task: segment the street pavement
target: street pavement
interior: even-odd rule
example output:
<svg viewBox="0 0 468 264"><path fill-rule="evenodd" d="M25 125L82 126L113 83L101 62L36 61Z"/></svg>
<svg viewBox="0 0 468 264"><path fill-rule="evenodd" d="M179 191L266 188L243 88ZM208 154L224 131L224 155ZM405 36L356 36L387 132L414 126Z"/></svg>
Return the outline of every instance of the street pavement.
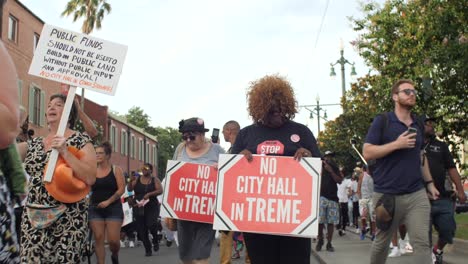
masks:
<svg viewBox="0 0 468 264"><path fill-rule="evenodd" d="M344 237L340 237L335 233L333 244L336 251L332 253L325 250L325 245L321 252L315 252L315 243L312 244L313 249L311 259L311 264L330 264L341 263L354 264L369 263L369 257L371 244L371 240L367 238L363 241L359 240L359 235L349 230ZM167 247L163 241L159 251L150 257L145 257L143 246L132 248L122 248L119 255L120 264L152 264L156 263L161 264L180 264L176 244L171 247ZM468 241L456 240L454 244L447 246L444 255L444 263L449 264L457 264L468 263ZM404 263L419 264L411 262L407 254L400 257L386 259L388 264L397 264ZM219 264L219 247L215 244L212 249L210 261L211 264ZM233 264L244 264L244 250L240 258L232 261ZM107 248L106 264L111 264L110 253ZM94 255L91 263L96 264ZM83 263L87 263L86 259Z"/></svg>
<svg viewBox="0 0 468 264"><path fill-rule="evenodd" d="M372 241L367 237L365 240L361 241L358 234L354 233L351 231L347 231L345 236L339 237L336 231L332 243L335 249L335 252L329 252L325 250L325 245L321 252L315 252L315 247L316 243L312 243L313 249L313 255L322 263L332 264L339 263L354 264L369 263L370 259L370 250ZM468 254L464 249L468 247L468 243L463 241L458 240L452 245L448 245L444 253L444 263L451 264L457 264L468 263ZM412 261L408 254L393 258L387 258L387 264L400 264L404 263L419 264ZM459 250L454 248L458 246L464 248Z"/></svg>
<svg viewBox="0 0 468 264"><path fill-rule="evenodd" d="M174 243L171 247L166 247L165 242L161 242L160 250L156 253L153 253L153 256L149 257L145 257L145 251L143 246L132 248L122 248L120 252L119 257L120 264L179 264L179 261L177 248ZM211 250L210 264L219 264L220 262L219 247L215 244ZM232 264L244 264L244 257L245 251L242 251L240 259L236 259L232 261ZM106 264L111 264L110 255L110 251L106 248ZM319 261L313 256L311 256L311 264L319 264ZM95 256L93 256L91 263L96 264ZM86 259L82 264L88 263Z"/></svg>

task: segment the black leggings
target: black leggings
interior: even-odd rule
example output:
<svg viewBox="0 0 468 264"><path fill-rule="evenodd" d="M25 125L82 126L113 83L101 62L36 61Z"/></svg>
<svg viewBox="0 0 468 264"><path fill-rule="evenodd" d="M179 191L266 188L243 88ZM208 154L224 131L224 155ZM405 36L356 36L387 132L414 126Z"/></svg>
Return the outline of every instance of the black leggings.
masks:
<svg viewBox="0 0 468 264"><path fill-rule="evenodd" d="M292 263L297 264L310 264L311 244L311 238L304 238L284 236L280 236L261 234L247 233L243 233L248 253L252 263L259 264L288 264Z"/></svg>
<svg viewBox="0 0 468 264"><path fill-rule="evenodd" d="M339 229L344 230L349 223L348 208L348 203L341 203L340 201L340 220Z"/></svg>
<svg viewBox="0 0 468 264"><path fill-rule="evenodd" d="M135 215L138 238L143 242L146 252L152 252L151 246L151 242L149 239L149 233L151 233L153 238L152 244L159 243L158 238L158 219L159 211L155 208L156 213L149 208L145 208L143 215ZM134 212L136 211L134 208Z"/></svg>

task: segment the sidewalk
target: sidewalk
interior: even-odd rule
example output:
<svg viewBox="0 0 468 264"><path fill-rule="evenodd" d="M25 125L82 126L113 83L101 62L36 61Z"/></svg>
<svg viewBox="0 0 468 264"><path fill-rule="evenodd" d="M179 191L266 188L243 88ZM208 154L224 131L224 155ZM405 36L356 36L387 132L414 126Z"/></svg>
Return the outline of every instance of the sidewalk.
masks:
<svg viewBox="0 0 468 264"><path fill-rule="evenodd" d="M318 252L315 251L316 242L312 244L312 254L322 264L331 264L340 263L355 264L369 263L370 259L370 250L372 241L368 238L362 242L359 238L359 235L351 231L347 231L343 237L339 237L336 231L332 243L335 249L335 252L327 252L324 245L322 251ZM468 242L463 240L457 240L444 251L444 263L451 264L456 264L467 263L468 258L468 254L465 249L468 248ZM402 255L404 256L393 258L388 258L386 263L391 264L407 263L416 264L411 262L407 255Z"/></svg>

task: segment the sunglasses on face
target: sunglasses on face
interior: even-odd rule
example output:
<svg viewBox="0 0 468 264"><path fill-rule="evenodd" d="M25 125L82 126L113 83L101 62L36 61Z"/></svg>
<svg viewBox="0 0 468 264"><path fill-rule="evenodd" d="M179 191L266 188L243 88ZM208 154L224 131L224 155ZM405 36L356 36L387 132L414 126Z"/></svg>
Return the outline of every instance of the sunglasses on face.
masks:
<svg viewBox="0 0 468 264"><path fill-rule="evenodd" d="M190 139L190 141L194 141L196 137L196 135L192 133L189 134L181 136L183 137L181 138L185 141L188 141L186 140Z"/></svg>
<svg viewBox="0 0 468 264"><path fill-rule="evenodd" d="M397 93L404 92L406 96L407 95L414 94L415 96L417 95L417 91L416 90L407 88L408 89L404 89L397 92Z"/></svg>

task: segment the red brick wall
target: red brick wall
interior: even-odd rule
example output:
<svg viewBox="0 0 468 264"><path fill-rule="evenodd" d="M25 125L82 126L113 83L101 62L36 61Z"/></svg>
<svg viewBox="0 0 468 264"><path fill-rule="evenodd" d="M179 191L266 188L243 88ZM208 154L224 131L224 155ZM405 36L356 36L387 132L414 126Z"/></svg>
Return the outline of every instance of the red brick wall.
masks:
<svg viewBox="0 0 468 264"><path fill-rule="evenodd" d="M41 78L29 75L28 72L33 56L33 42L34 33L41 34L43 24L44 23L15 0L7 0L3 7L3 12L1 24L2 28L2 35L0 36L15 64L18 77L23 83L21 103L27 110L29 106L29 86L33 83L44 91L45 91L45 102L48 102L48 98L52 95L60 92L60 84L56 82L51 81ZM9 40L8 36L9 16L12 15L18 20L18 38L16 43ZM35 136L43 136L47 134L47 128L33 125L29 127L35 130Z"/></svg>

